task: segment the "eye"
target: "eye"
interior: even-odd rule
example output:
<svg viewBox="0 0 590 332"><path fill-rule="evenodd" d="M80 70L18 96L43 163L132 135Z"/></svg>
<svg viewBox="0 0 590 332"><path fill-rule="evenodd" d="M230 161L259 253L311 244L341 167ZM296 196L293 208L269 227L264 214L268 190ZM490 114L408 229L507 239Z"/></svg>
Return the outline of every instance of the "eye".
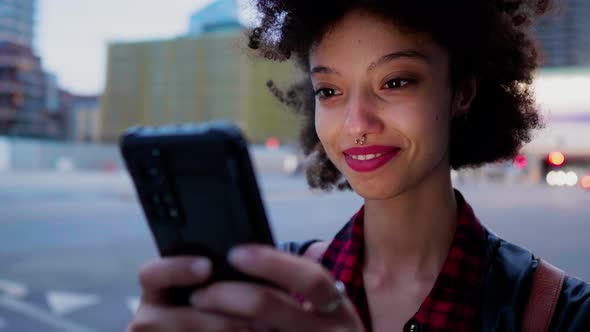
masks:
<svg viewBox="0 0 590 332"><path fill-rule="evenodd" d="M413 82L412 80L400 78L395 78L397 79L393 79L386 82L383 87L387 89L392 89L401 88Z"/></svg>
<svg viewBox="0 0 590 332"><path fill-rule="evenodd" d="M320 100L328 99L330 98L341 94L339 91L331 88L321 88L315 91L315 96L318 96Z"/></svg>

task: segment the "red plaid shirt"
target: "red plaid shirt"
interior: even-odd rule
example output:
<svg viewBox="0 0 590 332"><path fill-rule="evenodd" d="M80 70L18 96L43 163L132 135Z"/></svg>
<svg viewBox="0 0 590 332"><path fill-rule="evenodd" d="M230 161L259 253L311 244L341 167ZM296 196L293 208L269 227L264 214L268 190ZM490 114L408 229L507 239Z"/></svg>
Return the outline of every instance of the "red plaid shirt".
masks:
<svg viewBox="0 0 590 332"><path fill-rule="evenodd" d="M433 288L416 313L405 325L404 332L440 332L444 331L461 332L481 330L480 313L481 291L484 286L485 274L488 266L485 251L486 231L475 216L472 209L457 191L459 215L456 231L448 256L436 281ZM363 264L364 237L363 233L364 215L364 207L358 212L335 237L322 257L321 264L331 271L334 277L345 284L349 296L368 331L372 331L369 309L364 287L362 270Z"/></svg>

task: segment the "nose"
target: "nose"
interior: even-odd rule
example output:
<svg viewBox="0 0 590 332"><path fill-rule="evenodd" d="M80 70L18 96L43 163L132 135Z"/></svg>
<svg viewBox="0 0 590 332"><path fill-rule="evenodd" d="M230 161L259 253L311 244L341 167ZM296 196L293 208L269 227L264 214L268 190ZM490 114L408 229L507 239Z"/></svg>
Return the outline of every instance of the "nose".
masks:
<svg viewBox="0 0 590 332"><path fill-rule="evenodd" d="M377 97L372 95L370 92L362 92L360 91L352 95L349 100L344 128L347 134L354 138L358 138L364 135L368 135L377 133L383 129L383 123L379 117Z"/></svg>

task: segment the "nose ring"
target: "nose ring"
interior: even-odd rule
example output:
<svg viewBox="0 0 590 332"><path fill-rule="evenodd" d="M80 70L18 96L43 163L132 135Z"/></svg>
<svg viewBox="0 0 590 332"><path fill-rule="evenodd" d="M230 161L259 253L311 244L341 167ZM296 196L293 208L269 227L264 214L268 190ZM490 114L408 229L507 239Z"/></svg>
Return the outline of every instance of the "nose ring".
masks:
<svg viewBox="0 0 590 332"><path fill-rule="evenodd" d="M363 134L360 139L358 138L354 140L354 143L358 145L364 145L366 142L366 134Z"/></svg>

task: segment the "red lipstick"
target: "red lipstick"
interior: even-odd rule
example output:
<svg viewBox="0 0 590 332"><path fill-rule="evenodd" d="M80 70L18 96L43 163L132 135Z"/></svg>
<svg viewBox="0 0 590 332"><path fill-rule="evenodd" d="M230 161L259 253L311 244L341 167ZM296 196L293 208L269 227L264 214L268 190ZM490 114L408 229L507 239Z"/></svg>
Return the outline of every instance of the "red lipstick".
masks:
<svg viewBox="0 0 590 332"><path fill-rule="evenodd" d="M359 147L355 147L343 151L346 162L351 169L358 172L371 172L383 166L398 155L401 150L399 147L391 146L376 146Z"/></svg>

